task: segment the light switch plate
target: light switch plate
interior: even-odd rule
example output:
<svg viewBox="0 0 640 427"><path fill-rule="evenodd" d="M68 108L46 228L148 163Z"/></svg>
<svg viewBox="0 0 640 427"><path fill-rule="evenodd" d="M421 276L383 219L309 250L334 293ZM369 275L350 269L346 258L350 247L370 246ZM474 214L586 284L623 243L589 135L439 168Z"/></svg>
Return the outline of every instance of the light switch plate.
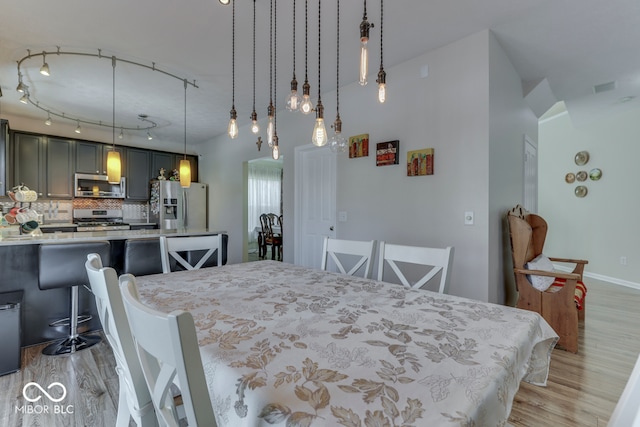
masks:
<svg viewBox="0 0 640 427"><path fill-rule="evenodd" d="M464 216L464 224L467 225L473 225L474 223L474 212L472 211L465 211Z"/></svg>

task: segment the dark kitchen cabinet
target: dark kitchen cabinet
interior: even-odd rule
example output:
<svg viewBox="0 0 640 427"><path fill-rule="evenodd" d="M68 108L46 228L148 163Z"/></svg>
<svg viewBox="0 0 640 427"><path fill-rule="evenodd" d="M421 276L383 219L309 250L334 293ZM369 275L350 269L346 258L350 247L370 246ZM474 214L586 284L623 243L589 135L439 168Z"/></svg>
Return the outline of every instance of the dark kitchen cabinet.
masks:
<svg viewBox="0 0 640 427"><path fill-rule="evenodd" d="M43 197L46 191L45 176L46 153L45 153L43 141L46 137L36 135L14 132L12 136L14 149L13 175L12 186L23 184L37 192L39 197Z"/></svg>
<svg viewBox="0 0 640 427"><path fill-rule="evenodd" d="M44 140L46 156L46 198L73 198L73 185L75 144L74 140L55 138L49 137Z"/></svg>
<svg viewBox="0 0 640 427"><path fill-rule="evenodd" d="M145 201L149 200L150 178L150 172L151 152L147 150L132 148L126 149L126 170L125 177L127 178L126 183L127 199Z"/></svg>
<svg viewBox="0 0 640 427"><path fill-rule="evenodd" d="M165 171L164 175L168 180L170 177L173 169L177 169L180 163L176 163L176 155L173 153L163 152L157 151L153 151L151 154L152 159L151 162L151 173L150 178L155 179L160 175L160 169L164 167Z"/></svg>
<svg viewBox="0 0 640 427"><path fill-rule="evenodd" d="M103 175L107 175L107 160L108 152L112 150L112 145L97 143L86 141L76 141L76 167L75 171L78 173L82 173ZM114 149L120 153L123 175L126 170L125 163L125 151L123 147L117 146Z"/></svg>

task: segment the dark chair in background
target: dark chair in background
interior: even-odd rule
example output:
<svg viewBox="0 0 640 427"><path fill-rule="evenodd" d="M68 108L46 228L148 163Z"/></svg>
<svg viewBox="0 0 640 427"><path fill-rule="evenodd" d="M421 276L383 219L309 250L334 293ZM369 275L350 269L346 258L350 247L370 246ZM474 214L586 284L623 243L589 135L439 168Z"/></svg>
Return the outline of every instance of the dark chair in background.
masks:
<svg viewBox="0 0 640 427"><path fill-rule="evenodd" d="M132 274L137 276L163 273L162 262L161 249L158 238L136 238L126 240L124 244L123 263L122 274Z"/></svg>
<svg viewBox="0 0 640 427"><path fill-rule="evenodd" d="M272 260L275 260L276 252L278 255L278 260L282 260L282 229L277 215L272 213L260 215L260 220L262 231L261 247L259 250L260 257L265 259L267 246L271 246ZM274 232L274 227L277 227L276 232Z"/></svg>

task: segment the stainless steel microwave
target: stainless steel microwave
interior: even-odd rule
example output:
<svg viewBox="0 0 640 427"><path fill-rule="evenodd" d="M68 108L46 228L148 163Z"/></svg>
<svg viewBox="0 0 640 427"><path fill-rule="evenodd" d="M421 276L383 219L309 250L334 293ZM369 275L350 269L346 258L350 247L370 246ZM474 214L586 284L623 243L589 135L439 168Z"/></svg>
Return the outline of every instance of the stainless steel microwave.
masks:
<svg viewBox="0 0 640 427"><path fill-rule="evenodd" d="M98 175L75 173L75 197L90 198L119 198L124 199L126 195L126 178L122 176L120 182L116 184L109 183L107 175Z"/></svg>

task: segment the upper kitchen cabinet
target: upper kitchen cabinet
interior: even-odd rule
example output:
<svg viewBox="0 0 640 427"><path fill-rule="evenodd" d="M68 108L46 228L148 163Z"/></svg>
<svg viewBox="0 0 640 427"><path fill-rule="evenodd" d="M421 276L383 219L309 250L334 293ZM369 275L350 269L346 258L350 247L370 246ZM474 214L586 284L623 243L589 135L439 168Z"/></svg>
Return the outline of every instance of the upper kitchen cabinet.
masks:
<svg viewBox="0 0 640 427"><path fill-rule="evenodd" d="M192 182L199 182L198 175L198 156L192 155L187 155L186 158L190 161L191 171L191 178ZM177 155L178 159L178 165L180 160L184 158L185 157L181 155Z"/></svg>
<svg viewBox="0 0 640 427"><path fill-rule="evenodd" d="M43 141L45 138L41 136L14 132L13 137L14 156L12 186L23 184L32 190L36 191L39 197L43 197L46 191L45 178L46 166L45 168L46 160Z"/></svg>
<svg viewBox="0 0 640 427"><path fill-rule="evenodd" d="M151 152L147 150L132 148L126 149L126 183L127 199L134 200L149 201L150 182Z"/></svg>
<svg viewBox="0 0 640 427"><path fill-rule="evenodd" d="M176 163L176 155L172 153L156 151L152 151L151 154L152 159L151 162L151 178L157 178L160 174L160 169L164 167L165 171L164 175L168 180L171 176L172 170L178 168L178 163Z"/></svg>
<svg viewBox="0 0 640 427"><path fill-rule="evenodd" d="M7 185L8 172L7 168L8 150L9 146L8 141L8 122L5 120L0 120L0 197L5 196L8 188Z"/></svg>
<svg viewBox="0 0 640 427"><path fill-rule="evenodd" d="M74 193L73 188L75 141L71 140L50 137L45 139L46 165L46 198L72 198Z"/></svg>
<svg viewBox="0 0 640 427"><path fill-rule="evenodd" d="M81 173L104 175L108 174L106 165L107 161L107 153L112 150L112 146L104 144L85 141L76 141L76 172ZM120 153L122 165L122 171L126 171L125 162L125 148L116 145L115 150Z"/></svg>

